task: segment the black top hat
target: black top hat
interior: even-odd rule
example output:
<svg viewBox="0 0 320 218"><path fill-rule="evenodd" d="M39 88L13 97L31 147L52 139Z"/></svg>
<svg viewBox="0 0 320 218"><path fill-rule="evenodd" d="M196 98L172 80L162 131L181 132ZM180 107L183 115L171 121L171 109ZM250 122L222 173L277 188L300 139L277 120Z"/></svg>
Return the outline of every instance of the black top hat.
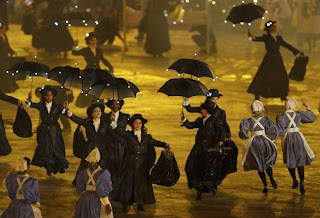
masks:
<svg viewBox="0 0 320 218"><path fill-rule="evenodd" d="M148 120L144 118L143 117L141 114L134 114L128 121L128 125L132 126L134 122L136 119L140 119L143 125L148 122Z"/></svg>
<svg viewBox="0 0 320 218"><path fill-rule="evenodd" d="M89 41L94 37L96 37L96 34L93 32L89 32L91 33L87 33L86 36L85 40L88 45L89 43Z"/></svg>
<svg viewBox="0 0 320 218"><path fill-rule="evenodd" d="M120 106L120 110L124 104L124 100L117 100L109 99L107 103L106 104L107 107L111 108L111 106L113 102L113 101L117 101L117 102Z"/></svg>
<svg viewBox="0 0 320 218"><path fill-rule="evenodd" d="M215 105L212 101L208 100L205 101L205 102L201 104L200 108L202 109L206 109L208 112L208 113L212 114L214 113Z"/></svg>
<svg viewBox="0 0 320 218"><path fill-rule="evenodd" d="M101 113L103 113L105 108L105 106L101 104L95 103L91 105L87 110L87 115L91 118L92 118L92 114L95 108L98 107L101 109Z"/></svg>
<svg viewBox="0 0 320 218"><path fill-rule="evenodd" d="M220 96L224 96L223 95L219 93L218 89L210 89L206 94L207 99L210 99L212 97L219 97L220 99Z"/></svg>
<svg viewBox="0 0 320 218"><path fill-rule="evenodd" d="M264 30L266 30L274 24L278 22L270 20L265 23L265 27Z"/></svg>
<svg viewBox="0 0 320 218"><path fill-rule="evenodd" d="M54 97L57 95L57 91L51 86L49 85L44 86L43 88L41 88L40 92L43 97L45 95L47 91L51 91L52 92Z"/></svg>

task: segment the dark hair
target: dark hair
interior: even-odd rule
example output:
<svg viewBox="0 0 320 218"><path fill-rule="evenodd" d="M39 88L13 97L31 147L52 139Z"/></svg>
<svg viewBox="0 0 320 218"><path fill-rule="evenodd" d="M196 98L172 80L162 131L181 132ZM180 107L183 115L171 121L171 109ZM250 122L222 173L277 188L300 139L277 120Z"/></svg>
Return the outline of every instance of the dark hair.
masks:
<svg viewBox="0 0 320 218"><path fill-rule="evenodd" d="M48 94L46 93L50 91L51 93L52 91L53 97L54 100L54 96L53 91L49 90L47 90L43 93L41 93L41 97L42 101L45 101L44 95L45 96ZM53 100L52 101L53 103Z"/></svg>

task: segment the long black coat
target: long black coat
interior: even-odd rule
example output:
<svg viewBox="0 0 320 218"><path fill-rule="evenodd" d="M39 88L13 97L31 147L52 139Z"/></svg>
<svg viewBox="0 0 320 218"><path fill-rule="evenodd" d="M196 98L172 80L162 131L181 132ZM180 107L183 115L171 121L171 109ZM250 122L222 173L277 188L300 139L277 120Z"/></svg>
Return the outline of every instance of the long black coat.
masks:
<svg viewBox="0 0 320 218"><path fill-rule="evenodd" d="M12 150L6 136L4 125L2 118L2 116L0 113L0 156L8 155ZM7 102L17 105L18 99L15 98L7 95L0 90L0 99Z"/></svg>
<svg viewBox="0 0 320 218"><path fill-rule="evenodd" d="M127 141L127 146L124 153L122 165L120 173L119 181L115 184L113 192L111 194L113 200L124 204L131 205L134 203L147 204L151 204L155 203L155 199L150 175L150 171L153 166L155 161L156 155L154 147L161 147L165 148L166 143L153 139L150 134L145 134L142 130L141 143L138 142L138 138L134 135L134 131L126 131L123 135Z"/></svg>
<svg viewBox="0 0 320 218"><path fill-rule="evenodd" d="M37 142L38 142L32 162L32 164L41 167L45 167L47 170L47 174L51 176L51 173L64 173L67 168L69 164L65 157L65 147L61 129L58 120L63 108L62 104L56 104L52 101L52 107L49 115L44 101L40 101L39 103L31 103L31 107L39 110L42 123L37 127Z"/></svg>
<svg viewBox="0 0 320 218"><path fill-rule="evenodd" d="M111 138L108 148L108 162L110 163L111 167L109 170L112 176L112 182L116 182L119 176L121 165L122 160L126 144L125 142L122 142L118 140L114 139L114 135L110 135L110 140ZM126 131L127 121L129 120L130 116L129 114L124 114L126 113L119 112L119 118L118 116L117 126L114 130L115 132L119 132L120 131L124 133ZM111 112L107 114L105 114L107 117L107 123L110 124L111 122L110 118Z"/></svg>
<svg viewBox="0 0 320 218"><path fill-rule="evenodd" d="M120 140L123 144L124 140L122 138L112 131L112 129L107 121L107 119L105 115L102 116L100 120L100 125L98 131L96 132L93 124L93 120L88 117L84 119L77 116L73 114L70 119L76 123L85 127L86 131L87 141L85 145L78 145L80 146L73 149L77 149L73 152L76 156L81 158L81 162L77 173L83 169L87 167L87 163L85 159L96 146L98 148L101 155L101 162L100 164L102 168L109 170L112 166L113 163L109 161L110 152L108 147L110 146L111 140ZM74 182L75 185L75 179Z"/></svg>
<svg viewBox="0 0 320 218"><path fill-rule="evenodd" d="M214 151L219 148L218 142L220 141L224 142L226 135L225 129L221 120L211 115L207 120L203 126L203 118L198 118L193 122L186 121L183 125L190 129L198 128L199 129L196 136L195 143L190 153L186 163L185 169L187 176L188 182L188 186L190 189L194 188L206 192L210 191L218 185L220 181L211 181L210 187L207 185L209 181L205 181L208 172L210 172L212 166L211 163L214 162L218 152Z"/></svg>
<svg viewBox="0 0 320 218"><path fill-rule="evenodd" d="M222 120L224 128L225 128L226 133L230 133L230 128L228 124L226 119L226 115L225 111L218 107L218 105L215 106L215 107L213 116ZM184 107L188 112L193 113L201 113L201 108L199 107L193 107L189 104L188 106L184 106Z"/></svg>
<svg viewBox="0 0 320 218"><path fill-rule="evenodd" d="M263 59L258 71L248 89L248 93L250 93L261 96L267 98L274 98L279 97L284 98L288 95L289 89L289 80L287 74L280 51L280 45L290 50L295 56L299 51L286 42L284 40L281 36L277 36L277 42L270 34L266 34L261 37L256 37L252 41L264 42L267 52Z"/></svg>
<svg viewBox="0 0 320 218"><path fill-rule="evenodd" d="M167 21L164 15L164 10L168 9L168 0L149 0L147 7L146 16L146 40L145 47L146 53L151 55L162 54L163 52L170 51L171 47L169 39L169 34Z"/></svg>
<svg viewBox="0 0 320 218"><path fill-rule="evenodd" d="M108 67L110 72L113 68L112 66L108 61L103 55L101 48L97 47L96 48L96 55L95 57L93 53L90 48L91 47L85 47L87 48L83 48L78 51L74 50L72 52L73 55L78 56L82 55L85 59L87 63L86 69L90 68L93 69L101 69L100 65L100 61L102 61L104 65Z"/></svg>

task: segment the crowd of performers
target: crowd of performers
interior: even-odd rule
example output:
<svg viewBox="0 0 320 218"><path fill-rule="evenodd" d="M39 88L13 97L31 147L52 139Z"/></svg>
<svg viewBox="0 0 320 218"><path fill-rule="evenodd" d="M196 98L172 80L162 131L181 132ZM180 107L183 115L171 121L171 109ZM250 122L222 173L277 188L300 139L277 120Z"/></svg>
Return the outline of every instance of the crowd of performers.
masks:
<svg viewBox="0 0 320 218"><path fill-rule="evenodd" d="M42 100L38 103L33 103L30 95L26 103L40 112L41 122L37 129L37 146L32 161L28 158L18 159L16 174L10 174L6 179L6 185L12 202L1 217L19 217L31 214L35 217L42 217L39 208L40 203L38 181L28 175L30 164L41 167L45 167L48 175L65 172L69 165L65 155L64 141L58 120L62 110L66 109L65 116L74 122L84 127L86 131L87 141L77 141L75 133L73 153L82 160L73 182L80 197L75 206L75 217L97 217L101 216L112 217L113 213L109 197L114 201L122 203L124 212L128 212L131 205L136 204L139 211L145 211L143 204L155 204L155 200L150 173L156 159L155 146L170 150L171 146L152 137L145 126L147 120L140 114L129 115L121 112L124 101L109 100L105 105L111 109L111 113L105 113L103 104L94 103L87 110L88 117L84 119L77 116L72 112L67 103L61 105L54 102L57 91L47 84L41 91ZM245 171L256 170L264 185L263 193L267 193L269 189L265 173L267 173L275 190L278 186L273 175L272 166L276 163L277 153L275 141L279 136L283 136L282 143L283 159L293 180L292 189L299 187L299 183L296 177L296 168L300 179L300 193L305 194L304 175L304 165L310 165L314 159L314 154L299 129L300 123L313 123L317 117L311 110L307 100L303 99L302 104L306 107L306 111L294 111L299 106L295 99L291 98L286 101L286 111L278 115L275 123L270 118L263 115L264 107L262 101L256 100L251 105L253 116L242 120L239 133L240 139L248 139L244 146L242 164ZM186 97L182 105L190 112L202 113L200 117L191 123L182 112L181 116L181 125L189 129L198 129L194 145L186 162L185 169L188 181L188 187L197 191L196 200L202 200L202 193L217 193L217 188L228 174L237 171L237 147L225 145L231 140L231 132L226 120L226 112L218 107L217 103L221 96L217 89L210 89L205 100L199 107L191 107ZM1 155L7 155L12 151L6 138L4 129L1 128ZM222 147L228 147L232 151L230 157L222 161L220 170L216 169L221 157ZM0 99L23 107L22 102L1 92ZM126 130L127 125L131 126L132 130ZM77 128L76 133L82 129Z"/></svg>

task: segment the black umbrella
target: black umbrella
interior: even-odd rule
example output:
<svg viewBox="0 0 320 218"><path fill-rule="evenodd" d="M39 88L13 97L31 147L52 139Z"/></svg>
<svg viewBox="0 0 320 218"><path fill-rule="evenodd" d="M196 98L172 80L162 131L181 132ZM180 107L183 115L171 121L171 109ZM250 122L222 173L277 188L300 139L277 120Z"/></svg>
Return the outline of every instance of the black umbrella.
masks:
<svg viewBox="0 0 320 218"><path fill-rule="evenodd" d="M204 62L198 60L192 59L179 59L168 68L168 69L172 69L176 71L181 74L189 74L198 77L207 77L215 79L217 78L213 70L209 65Z"/></svg>
<svg viewBox="0 0 320 218"><path fill-rule="evenodd" d="M141 91L133 83L122 78L109 78L107 79L95 82L88 93L89 94L95 95L98 99L110 99L121 100L125 98L132 97L136 97L136 94Z"/></svg>
<svg viewBox="0 0 320 218"><path fill-rule="evenodd" d="M176 96L189 97L187 98L194 96L205 96L208 91L208 90L205 86L205 85L198 81L188 78L177 78L175 79L171 79L166 82L158 91L163 93L169 96Z"/></svg>
<svg viewBox="0 0 320 218"><path fill-rule="evenodd" d="M88 68L90 69L86 69L82 71L87 74L94 82L101 80L102 80L114 77L113 73L109 72L108 70L98 69L94 69Z"/></svg>
<svg viewBox="0 0 320 218"><path fill-rule="evenodd" d="M226 20L232 22L234 25L240 23L246 23L248 24L248 28L249 30L249 26L252 21L259 18L262 18L264 13L265 13L265 9L260 6L253 3L246 3L248 4L244 4L237 6L233 7L230 12Z"/></svg>
<svg viewBox="0 0 320 218"><path fill-rule="evenodd" d="M39 76L43 77L48 78L48 71L50 71L50 68L47 66L41 63L35 62L22 62L16 64L7 71L7 72L11 72L13 74L23 74L28 76L32 78L31 87L31 92L32 90L33 80L33 76Z"/></svg>
<svg viewBox="0 0 320 218"><path fill-rule="evenodd" d="M84 71L82 71L78 68L69 66L59 66L54 68L48 72L48 78L56 81L61 84L61 88L68 86L71 90L71 87L75 87L81 89L81 90L85 90L89 89L94 82L95 82L93 77L89 74Z"/></svg>
<svg viewBox="0 0 320 218"><path fill-rule="evenodd" d="M63 18L61 21L66 23L66 25L71 26L88 26L89 24L93 24L98 25L98 21L96 21L92 14L88 12L84 11L75 10L71 11L70 11L64 14L63 13ZM76 32L77 38L78 40L78 30L76 27Z"/></svg>

